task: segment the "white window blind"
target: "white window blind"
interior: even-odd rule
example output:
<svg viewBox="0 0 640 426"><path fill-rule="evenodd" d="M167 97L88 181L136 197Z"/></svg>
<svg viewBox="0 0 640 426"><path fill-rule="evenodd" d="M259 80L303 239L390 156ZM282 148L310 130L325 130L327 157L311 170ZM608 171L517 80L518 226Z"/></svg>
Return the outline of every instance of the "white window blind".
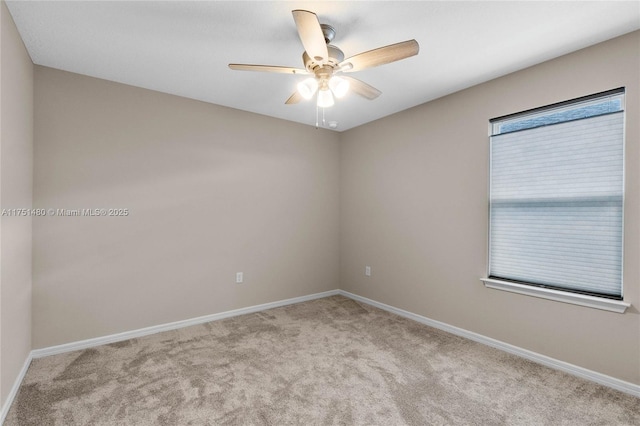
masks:
<svg viewBox="0 0 640 426"><path fill-rule="evenodd" d="M605 94L491 121L490 241L489 277L522 283L622 299L622 270L624 159L624 92L620 89Z"/></svg>

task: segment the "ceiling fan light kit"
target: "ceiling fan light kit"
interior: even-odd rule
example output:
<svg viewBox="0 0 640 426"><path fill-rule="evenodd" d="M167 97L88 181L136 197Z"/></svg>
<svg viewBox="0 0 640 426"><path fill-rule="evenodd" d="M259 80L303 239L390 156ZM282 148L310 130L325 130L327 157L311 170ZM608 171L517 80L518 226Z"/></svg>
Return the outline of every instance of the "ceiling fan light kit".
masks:
<svg viewBox="0 0 640 426"><path fill-rule="evenodd" d="M231 69L236 70L308 75L309 77L297 84L297 91L287 99L286 104L295 104L304 99L311 99L315 94L317 107L326 108L334 105L334 98L342 98L350 91L369 100L373 100L381 94L379 90L362 81L346 75L339 76L335 75L349 73L401 60L418 54L419 46L416 40L410 40L382 47L358 54L346 59L344 53L337 47L330 44L336 35L335 29L328 24L320 24L315 13L304 10L293 10L292 12L299 36L305 50L302 55L304 69L280 66L241 64L228 64Z"/></svg>
<svg viewBox="0 0 640 426"><path fill-rule="evenodd" d="M333 76L329 81L329 87L337 98L341 98L345 96L348 91L350 86L349 81L337 76Z"/></svg>
<svg viewBox="0 0 640 426"><path fill-rule="evenodd" d="M317 90L318 88L318 83L315 78L310 77L298 83L297 88L299 93L306 99L311 99Z"/></svg>
<svg viewBox="0 0 640 426"><path fill-rule="evenodd" d="M323 108L325 108L333 106L335 102L332 93L329 89L322 89L318 91L317 100L317 106Z"/></svg>

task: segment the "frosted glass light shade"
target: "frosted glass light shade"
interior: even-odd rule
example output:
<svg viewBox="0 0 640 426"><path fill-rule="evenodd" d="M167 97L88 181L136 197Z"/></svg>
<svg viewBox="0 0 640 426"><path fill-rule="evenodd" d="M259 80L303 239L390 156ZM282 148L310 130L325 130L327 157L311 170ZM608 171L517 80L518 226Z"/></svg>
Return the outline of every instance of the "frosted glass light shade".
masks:
<svg viewBox="0 0 640 426"><path fill-rule="evenodd" d="M337 98L341 98L347 94L349 87L349 81L340 77L335 76L330 79L328 84L333 93Z"/></svg>
<svg viewBox="0 0 640 426"><path fill-rule="evenodd" d="M310 99L315 93L318 87L318 84L315 78L308 78L298 84L297 87L298 92L306 99Z"/></svg>
<svg viewBox="0 0 640 426"><path fill-rule="evenodd" d="M319 91L318 90L317 102L317 106L323 108L330 107L334 105L334 101L333 96L330 90L328 89L324 89Z"/></svg>

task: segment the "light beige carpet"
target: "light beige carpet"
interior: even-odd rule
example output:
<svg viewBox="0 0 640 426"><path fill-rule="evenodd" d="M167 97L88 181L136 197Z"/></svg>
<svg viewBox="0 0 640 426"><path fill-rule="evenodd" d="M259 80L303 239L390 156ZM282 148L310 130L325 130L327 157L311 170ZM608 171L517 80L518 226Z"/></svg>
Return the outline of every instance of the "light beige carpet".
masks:
<svg viewBox="0 0 640 426"><path fill-rule="evenodd" d="M89 349L34 360L7 417L6 425L427 425L640 425L640 399L545 367L465 339L420 324L340 296L335 296Z"/></svg>

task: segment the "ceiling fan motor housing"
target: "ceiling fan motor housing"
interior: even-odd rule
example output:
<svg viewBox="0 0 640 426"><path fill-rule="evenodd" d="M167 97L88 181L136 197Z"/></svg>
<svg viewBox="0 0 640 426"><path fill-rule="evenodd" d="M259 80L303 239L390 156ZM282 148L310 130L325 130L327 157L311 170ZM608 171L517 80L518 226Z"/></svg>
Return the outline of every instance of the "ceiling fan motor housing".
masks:
<svg viewBox="0 0 640 426"><path fill-rule="evenodd" d="M336 33L335 29L331 26L327 24L320 24L321 29L325 40L325 43L328 45L334 38L336 34Z"/></svg>
<svg viewBox="0 0 640 426"><path fill-rule="evenodd" d="M327 45L329 57L326 62L318 61L311 57L306 52L303 52L302 57L305 67L309 72L314 73L317 68L324 66L328 66L332 68L332 69L337 68L340 63L344 60L344 53L340 49L335 46L331 45Z"/></svg>

